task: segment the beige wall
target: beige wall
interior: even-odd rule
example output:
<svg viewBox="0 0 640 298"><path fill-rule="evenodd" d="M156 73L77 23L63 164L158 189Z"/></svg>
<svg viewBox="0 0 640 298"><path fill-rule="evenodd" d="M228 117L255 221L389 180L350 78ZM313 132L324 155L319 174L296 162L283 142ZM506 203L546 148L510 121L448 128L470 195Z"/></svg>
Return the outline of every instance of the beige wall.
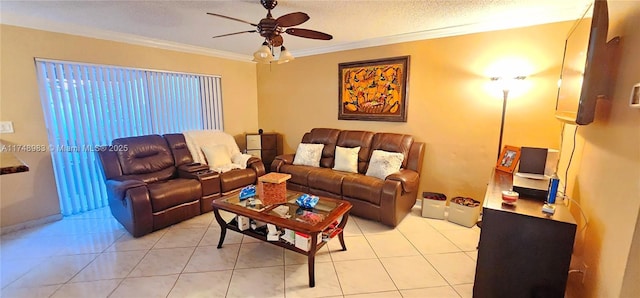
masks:
<svg viewBox="0 0 640 298"><path fill-rule="evenodd" d="M629 108L629 99L632 86L640 81L640 68L638 68L638 55L640 44L640 1L609 1L609 10L610 18L609 37L622 36L620 63L612 99L599 102L595 123L578 128L576 154L569 172L568 194L580 204L588 219L588 224L585 231L579 235L574 252L574 263L585 263L589 268L583 285L580 276L571 276L570 287L577 297L634 297L638 295L638 276L640 276L640 265L637 248L640 247L637 226L640 207L640 109ZM565 170L571 147L574 127L568 126L565 135L565 151L561 167ZM576 218L580 218L578 209L575 204L572 208Z"/></svg>
<svg viewBox="0 0 640 298"><path fill-rule="evenodd" d="M503 145L526 146L559 148L561 123L553 117L565 36L572 22L560 23L526 28L419 41L298 58L291 63L269 66L258 65L259 126L267 131L275 131L284 134L285 152L294 152L304 133L315 127L323 127L413 134L417 140L426 143L426 151L419 191L432 191L444 193L448 196L469 196L479 199L483 198L486 185L496 160L502 105L502 91L491 89L490 77L497 74L491 70L505 61L518 74L527 75L523 88L513 92L508 101ZM410 55L408 106L408 122L402 123L338 120L338 63L398 56Z"/></svg>
<svg viewBox="0 0 640 298"><path fill-rule="evenodd" d="M153 69L222 75L222 87L225 131L237 136L238 141L244 140L239 135L257 130L257 94L256 69L253 63L243 62L127 44L4 25L0 26L1 79L0 116L1 121L13 121L15 133L1 135L2 142L12 144L48 144L47 134L37 86L34 57ZM0 176L0 226L4 227L23 223L60 213L50 154L46 153L17 153L31 167L29 172Z"/></svg>
<svg viewBox="0 0 640 298"><path fill-rule="evenodd" d="M223 89L226 130L235 135L261 128L283 133L286 153L294 151L304 132L314 127L327 127L408 133L427 144L420 190L443 192L449 196L464 195L481 198L496 155L501 107L501 94L487 91L491 66L505 58L521 59L527 77L524 89L509 98L504 143L519 146L559 147L561 124L553 118L557 78L562 58L563 40L572 22L406 43L299 58L288 64L254 67L253 64L1 25L0 30L0 96L0 119L14 121L15 133L1 136L3 141L20 144L47 144L47 137L37 91L33 57L37 57L223 75ZM640 3L632 1L610 1L611 21L610 36L619 35L623 37L621 65L612 100L600 102L596 122L578 129L576 152L569 173L568 194L579 202L590 221L586 229L577 238L574 262L585 262L589 267L584 286L577 275L570 275L570 290L576 297L614 297L637 293L640 263L630 247L639 247L637 226L640 207L640 109L628 108L630 87L640 80L640 70L637 66L637 54L640 47ZM408 123L338 121L338 63L411 54ZM0 176L0 205L1 227L59 213L50 157L46 154L19 153L31 167L31 172ZM559 173L564 173L573 140L573 126L567 126L563 135L564 151ZM572 208L580 225L584 224L574 204Z"/></svg>
<svg viewBox="0 0 640 298"><path fill-rule="evenodd" d="M559 173L563 176L573 143L574 126L567 125L563 134L561 123L553 118L557 86L565 38L573 21L532 27L413 42L299 58L292 63L270 66L258 66L259 126L268 131L276 131L284 134L285 152L294 152L304 132L314 127L326 127L407 133L428 144L419 191L440 191L450 197L460 195L482 198L490 170L494 166L500 121L501 94L487 92L489 77L494 64L504 60L524 61L523 65L508 63L517 69L524 69L527 76L524 88L509 98L503 143L518 146L533 146L559 148L561 140L564 144ZM589 267L584 285L579 274L570 275L569 286L572 297L615 297L637 293L640 264L637 252L630 251L631 245L639 246L636 228L640 207L640 110L627 107L631 86L640 81L637 57L640 44L640 2L610 1L611 23L609 36L623 35L621 65L612 100L599 102L596 122L578 129L575 152L568 179L568 194L582 205L589 222L587 229L577 236L573 262L576 269L584 261ZM338 108L338 63L396 56L411 55L408 122L392 123L337 120ZM580 229L584 223L575 203L572 208ZM285 112L287 117L276 117Z"/></svg>

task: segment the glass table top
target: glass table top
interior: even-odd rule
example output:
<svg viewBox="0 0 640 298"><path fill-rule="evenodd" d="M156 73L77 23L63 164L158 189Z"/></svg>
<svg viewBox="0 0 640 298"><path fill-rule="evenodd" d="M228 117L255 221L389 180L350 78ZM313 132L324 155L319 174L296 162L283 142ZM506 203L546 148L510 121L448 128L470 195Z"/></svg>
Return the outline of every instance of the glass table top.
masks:
<svg viewBox="0 0 640 298"><path fill-rule="evenodd" d="M314 225L322 221L337 207L344 203L339 200L330 199L321 197L314 208L303 208L297 205L296 201L303 193L287 190L287 202L280 204L266 206L262 204L258 197L253 197L241 200L238 193L218 199L217 201L235 205L269 215Z"/></svg>

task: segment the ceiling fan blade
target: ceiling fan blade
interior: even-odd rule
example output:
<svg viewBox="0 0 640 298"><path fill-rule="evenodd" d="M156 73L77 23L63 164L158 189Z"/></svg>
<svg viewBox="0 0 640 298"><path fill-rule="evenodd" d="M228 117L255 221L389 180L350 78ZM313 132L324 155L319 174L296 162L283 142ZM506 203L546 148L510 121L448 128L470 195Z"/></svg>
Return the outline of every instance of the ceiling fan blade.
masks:
<svg viewBox="0 0 640 298"><path fill-rule="evenodd" d="M218 14L212 13L207 12L208 15L210 15L224 18L240 22L244 23L257 27L257 24L252 23L250 22L235 18Z"/></svg>
<svg viewBox="0 0 640 298"><path fill-rule="evenodd" d="M330 40L334 37L333 36L322 32L306 29L296 28L289 28L284 31L287 33L295 36L307 38L325 40Z"/></svg>
<svg viewBox="0 0 640 298"><path fill-rule="evenodd" d="M244 31L232 33L220 35L214 36L211 38L216 38L228 36L240 34L247 33L254 33L258 31L254 30L247 30L249 31Z"/></svg>
<svg viewBox="0 0 640 298"><path fill-rule="evenodd" d="M283 37L280 35L276 35L271 41L271 42L274 47L278 47L282 45L283 43Z"/></svg>
<svg viewBox="0 0 640 298"><path fill-rule="evenodd" d="M277 23L282 27L287 27L296 26L301 24L305 22L310 18L306 13L300 12L293 12L295 13L291 13L281 16L276 19Z"/></svg>

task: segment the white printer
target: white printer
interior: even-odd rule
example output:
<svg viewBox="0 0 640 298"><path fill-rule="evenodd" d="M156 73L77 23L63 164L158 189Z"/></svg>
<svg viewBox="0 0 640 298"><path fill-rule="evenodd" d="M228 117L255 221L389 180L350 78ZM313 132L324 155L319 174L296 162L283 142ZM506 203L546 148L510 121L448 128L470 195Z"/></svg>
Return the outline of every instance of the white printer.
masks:
<svg viewBox="0 0 640 298"><path fill-rule="evenodd" d="M547 199L549 183L551 176L556 172L559 156L559 151L554 149L527 147L522 147L518 171L513 176L513 190L517 192L522 196L530 197L539 199L543 201Z"/></svg>

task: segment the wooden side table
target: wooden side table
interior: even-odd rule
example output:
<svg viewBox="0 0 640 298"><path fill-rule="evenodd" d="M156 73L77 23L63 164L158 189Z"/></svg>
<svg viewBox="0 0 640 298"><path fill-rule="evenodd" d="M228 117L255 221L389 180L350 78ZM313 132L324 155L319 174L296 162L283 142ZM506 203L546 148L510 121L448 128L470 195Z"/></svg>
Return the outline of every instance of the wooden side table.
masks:
<svg viewBox="0 0 640 298"><path fill-rule="evenodd" d="M484 198L482 223L473 293L473 297L554 297L563 298L568 277L569 268L577 226L574 218L566 206L561 203L556 203L555 215L547 215L542 212L543 201L521 195L514 207L502 203L502 191L512 189L512 174L494 170Z"/></svg>

